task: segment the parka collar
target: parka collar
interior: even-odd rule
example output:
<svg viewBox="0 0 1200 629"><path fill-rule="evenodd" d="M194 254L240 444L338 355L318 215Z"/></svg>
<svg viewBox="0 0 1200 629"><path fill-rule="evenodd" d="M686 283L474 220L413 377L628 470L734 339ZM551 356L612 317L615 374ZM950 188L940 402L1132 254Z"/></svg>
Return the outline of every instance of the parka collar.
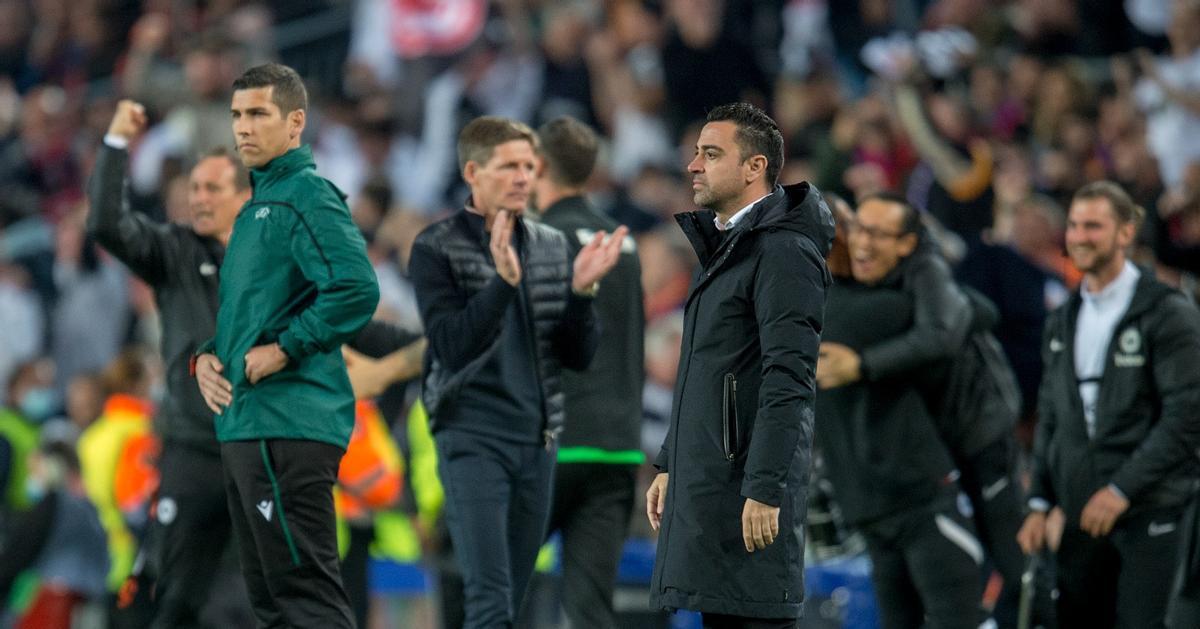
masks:
<svg viewBox="0 0 1200 629"><path fill-rule="evenodd" d="M702 210L677 214L676 219L696 251L701 263L706 266L719 250L737 240L741 234L765 229L785 229L806 235L817 245L822 255L828 255L836 231L832 214L817 189L806 181L788 186L776 186L772 193L756 203L751 211L728 232L719 232L713 223L714 211Z"/></svg>

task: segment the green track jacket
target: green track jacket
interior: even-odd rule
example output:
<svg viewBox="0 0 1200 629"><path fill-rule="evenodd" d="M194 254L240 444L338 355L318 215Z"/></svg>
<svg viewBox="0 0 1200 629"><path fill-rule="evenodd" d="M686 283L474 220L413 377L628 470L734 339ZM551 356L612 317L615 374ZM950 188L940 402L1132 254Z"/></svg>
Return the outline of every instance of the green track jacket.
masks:
<svg viewBox="0 0 1200 629"><path fill-rule="evenodd" d="M343 193L316 173L311 150L306 146L291 150L251 173L253 195L238 215L220 272L219 306L215 339L197 352L214 351L233 387L233 403L216 417L216 432L219 442L271 438L309 439L346 447L354 424L354 400L340 348L368 322L378 303L378 285L361 236L351 219ZM277 342L290 358L288 366L253 385L246 380L244 356L253 346Z"/></svg>

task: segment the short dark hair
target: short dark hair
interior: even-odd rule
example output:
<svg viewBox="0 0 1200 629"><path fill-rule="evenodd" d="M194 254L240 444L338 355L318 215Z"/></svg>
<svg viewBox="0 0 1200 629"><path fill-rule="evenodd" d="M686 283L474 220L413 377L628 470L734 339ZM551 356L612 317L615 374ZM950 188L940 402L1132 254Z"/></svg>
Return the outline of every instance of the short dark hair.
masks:
<svg viewBox="0 0 1200 629"><path fill-rule="evenodd" d="M594 131L587 124L568 116L561 116L542 125L537 131L541 145L540 153L544 159L551 179L561 185L573 187L582 186L590 176L594 168L598 152L598 140Z"/></svg>
<svg viewBox="0 0 1200 629"><path fill-rule="evenodd" d="M458 136L457 149L460 172L470 160L482 165L489 161L496 146L515 140L526 140L536 151L538 147L538 139L534 131L526 124L506 118L494 116L483 116L474 119L463 128Z"/></svg>
<svg viewBox="0 0 1200 629"><path fill-rule="evenodd" d="M865 195L859 202L860 206L868 201L875 200L897 205L902 208L901 235L918 233L922 225L920 212L903 195L889 191L880 191Z"/></svg>
<svg viewBox="0 0 1200 629"><path fill-rule="evenodd" d="M773 187L776 183L784 162L783 136L774 120L761 109L748 103L738 102L716 107L709 112L706 118L707 123L723 121L733 122L737 128L735 137L738 144L742 161L756 155L762 155L767 159L766 178L769 185Z"/></svg>
<svg viewBox="0 0 1200 629"><path fill-rule="evenodd" d="M1127 192L1117 183L1106 180L1101 180L1086 184L1073 195L1072 202L1079 200L1087 200L1104 199L1108 201L1119 223L1124 224L1132 223L1136 226L1140 225L1145 215L1145 210L1133 200Z"/></svg>
<svg viewBox="0 0 1200 629"><path fill-rule="evenodd" d="M298 73L288 66L276 63L268 63L253 67L245 71L232 85L234 91L267 87L272 87L272 102L277 105L284 116L295 110L307 110L308 104L307 91Z"/></svg>
<svg viewBox="0 0 1200 629"><path fill-rule="evenodd" d="M386 177L378 176L369 179L364 183L361 189L360 195L365 199L376 205L384 213L388 212L392 204L394 195L392 187Z"/></svg>
<svg viewBox="0 0 1200 629"><path fill-rule="evenodd" d="M251 184L249 170L239 158L230 150L224 146L217 146L204 153L201 157L201 160L211 158L225 158L234 168L234 183L236 191L243 191L250 188Z"/></svg>

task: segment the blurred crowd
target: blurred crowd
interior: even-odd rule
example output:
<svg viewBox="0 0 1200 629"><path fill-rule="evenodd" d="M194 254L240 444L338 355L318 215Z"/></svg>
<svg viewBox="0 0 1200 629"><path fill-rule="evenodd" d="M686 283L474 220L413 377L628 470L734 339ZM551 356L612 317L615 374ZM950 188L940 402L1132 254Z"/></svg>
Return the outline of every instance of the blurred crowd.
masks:
<svg viewBox="0 0 1200 629"><path fill-rule="evenodd" d="M644 447L653 457L665 433L682 331L681 307L696 261L671 216L694 207L685 166L707 109L740 99L764 106L785 133L786 161L780 183L808 180L851 201L879 191L898 191L924 211L959 279L996 301L1001 316L996 335L1018 376L1029 425L1040 371L1041 324L1081 278L1063 255L1064 209L1081 184L1102 178L1119 182L1148 211L1133 258L1194 297L1200 266L1200 100L1200 0L763 0L468 0L433 2L378 0L211 0L0 0L0 384L0 404L37 428L41 442L72 443L102 412L112 395L129 395L129 385L114 388L112 373L139 356L139 398L161 396L157 316L151 291L85 235L85 182L117 100L130 97L145 105L151 128L131 149L131 203L166 220L187 221L187 172L205 150L233 144L228 113L231 80L252 64L278 58L304 73L314 100L307 131L321 173L346 192L378 276L382 296L377 317L419 333L420 321L404 266L413 237L433 219L461 206L466 193L456 170L455 137L467 120L490 113L538 124L568 114L595 127L605 140L600 164L588 187L591 201L634 232L641 258L647 319ZM390 418L404 450L403 406Z"/></svg>

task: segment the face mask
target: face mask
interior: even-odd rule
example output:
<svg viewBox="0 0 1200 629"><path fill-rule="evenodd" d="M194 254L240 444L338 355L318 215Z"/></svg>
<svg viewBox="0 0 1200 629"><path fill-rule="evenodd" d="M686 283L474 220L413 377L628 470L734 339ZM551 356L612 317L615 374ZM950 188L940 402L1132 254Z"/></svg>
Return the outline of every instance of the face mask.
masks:
<svg viewBox="0 0 1200 629"><path fill-rule="evenodd" d="M37 463L26 478L24 487L26 496L33 502L40 501L48 493L62 484L64 476L64 467L57 458L41 456L37 459Z"/></svg>
<svg viewBox="0 0 1200 629"><path fill-rule="evenodd" d="M50 417L59 407L58 394L51 388L36 388L28 391L22 396L19 405L21 413L27 420L39 423Z"/></svg>
<svg viewBox="0 0 1200 629"><path fill-rule="evenodd" d="M168 393L165 382L161 379L156 379L152 385L149 394L150 399L154 402L156 406L160 406L165 402Z"/></svg>
<svg viewBox="0 0 1200 629"><path fill-rule="evenodd" d="M26 478L25 483L25 495L33 503L39 502L46 495L46 488L44 483L39 479L31 475Z"/></svg>

